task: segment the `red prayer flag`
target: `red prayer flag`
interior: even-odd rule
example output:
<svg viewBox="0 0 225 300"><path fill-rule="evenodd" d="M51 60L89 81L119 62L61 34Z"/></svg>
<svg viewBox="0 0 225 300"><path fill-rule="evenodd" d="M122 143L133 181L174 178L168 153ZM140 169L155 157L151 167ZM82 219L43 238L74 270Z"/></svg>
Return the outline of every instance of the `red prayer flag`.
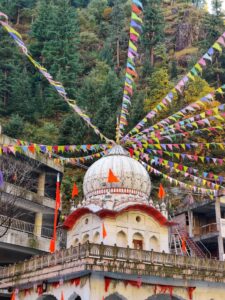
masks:
<svg viewBox="0 0 225 300"><path fill-rule="evenodd" d="M103 239L107 236L107 232L105 228L104 223L102 225L102 233Z"/></svg>
<svg viewBox="0 0 225 300"><path fill-rule="evenodd" d="M158 195L159 198L162 199L165 197L165 191L161 183L160 184Z"/></svg>
<svg viewBox="0 0 225 300"><path fill-rule="evenodd" d="M74 183L72 193L72 198L73 198L78 195L78 188L76 184L77 183Z"/></svg>
<svg viewBox="0 0 225 300"><path fill-rule="evenodd" d="M64 294L62 290L61 295L61 300L64 300Z"/></svg>
<svg viewBox="0 0 225 300"><path fill-rule="evenodd" d="M115 176L111 169L109 169L108 178L107 182L109 183L120 182L120 181L117 176Z"/></svg>

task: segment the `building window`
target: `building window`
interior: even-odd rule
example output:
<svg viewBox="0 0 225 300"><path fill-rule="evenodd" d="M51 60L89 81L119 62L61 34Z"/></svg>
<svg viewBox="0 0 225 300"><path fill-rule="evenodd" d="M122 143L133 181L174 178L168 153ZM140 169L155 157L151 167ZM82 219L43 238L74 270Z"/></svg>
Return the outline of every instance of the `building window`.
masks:
<svg viewBox="0 0 225 300"><path fill-rule="evenodd" d="M136 217L136 222L140 223L139 222L141 221L141 217L139 216Z"/></svg>
<svg viewBox="0 0 225 300"><path fill-rule="evenodd" d="M87 217L85 220L85 224L88 224L89 220Z"/></svg>
<svg viewBox="0 0 225 300"><path fill-rule="evenodd" d="M134 249L143 249L144 240L142 234L138 233L135 233L133 236L133 245Z"/></svg>

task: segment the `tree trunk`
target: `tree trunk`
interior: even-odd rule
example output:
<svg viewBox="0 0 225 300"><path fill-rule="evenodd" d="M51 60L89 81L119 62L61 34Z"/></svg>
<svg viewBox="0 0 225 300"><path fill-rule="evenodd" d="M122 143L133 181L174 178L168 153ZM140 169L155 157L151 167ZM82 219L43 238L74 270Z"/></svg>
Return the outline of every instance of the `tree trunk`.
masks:
<svg viewBox="0 0 225 300"><path fill-rule="evenodd" d="M18 25L20 22L20 10L18 8L17 15L17 20L16 24Z"/></svg>
<svg viewBox="0 0 225 300"><path fill-rule="evenodd" d="M152 68L154 65L154 49L152 46L150 49L150 61Z"/></svg>
<svg viewBox="0 0 225 300"><path fill-rule="evenodd" d="M117 67L120 67L120 50L119 39L117 39Z"/></svg>

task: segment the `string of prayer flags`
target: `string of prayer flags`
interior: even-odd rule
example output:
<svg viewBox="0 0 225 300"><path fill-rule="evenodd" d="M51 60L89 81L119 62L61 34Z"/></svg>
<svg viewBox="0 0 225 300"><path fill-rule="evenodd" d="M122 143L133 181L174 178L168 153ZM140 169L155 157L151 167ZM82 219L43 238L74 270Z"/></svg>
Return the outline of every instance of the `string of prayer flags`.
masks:
<svg viewBox="0 0 225 300"><path fill-rule="evenodd" d="M172 158L174 158L180 160L180 161L185 160L193 162L208 163L213 163L216 165L222 165L225 163L225 159L223 158L218 158L207 156L200 155L188 153L179 152L175 152L163 150L162 149L158 150L151 149L147 149L146 152L152 155L157 155L161 156L166 155Z"/></svg>
<svg viewBox="0 0 225 300"><path fill-rule="evenodd" d="M220 53L222 52L223 48L221 47L218 48L218 45L222 45L224 48L225 40L225 31L212 46L208 50L200 59L197 64L195 64L193 68L188 72L168 94L164 97L162 101L155 106L132 130L128 132L128 134L122 138L123 142L127 140L133 134L137 133L136 130L139 130L144 127L147 122L154 117L160 112L167 110L169 105L171 104L178 95L182 94L184 89L188 84L190 81L194 81L196 76L197 77L201 76L202 72L203 69L206 68L208 63L213 61L213 55L214 57L216 51Z"/></svg>
<svg viewBox="0 0 225 300"><path fill-rule="evenodd" d="M133 92L134 81L138 76L136 69L136 64L135 62L138 55L137 51L139 38L142 31L143 15L143 8L142 3L138 0L132 0L131 9L132 11L131 15L130 28L130 37L128 47L128 55L126 68L125 79L124 89L123 93L122 106L118 124L117 129L116 135L118 140L122 137L122 133L124 129L128 124L127 119L129 105L131 104L131 99Z"/></svg>
<svg viewBox="0 0 225 300"><path fill-rule="evenodd" d="M61 162L65 164L71 164L84 163L90 160L93 160L97 158L100 158L109 152L105 151L101 151L103 152L95 153L91 155L80 157L67 158L63 157L58 158L54 159L55 162L58 163L56 162Z"/></svg>
<svg viewBox="0 0 225 300"><path fill-rule="evenodd" d="M65 89L62 84L62 83L54 80L50 73L48 73L47 69L42 66L36 61L34 59L29 52L25 44L22 39L21 35L8 24L8 17L4 13L0 12L0 17L4 17L4 21L0 20L0 23L2 26L9 34L13 39L17 45L22 51L22 52L29 60L40 73L46 78L49 83L57 92L70 107L83 119L88 126L92 128L97 135L103 140L104 140L109 143L109 142L113 143L113 141L111 141L101 133L97 127L92 123L88 115L77 106L76 101L68 98Z"/></svg>
<svg viewBox="0 0 225 300"><path fill-rule="evenodd" d="M212 120L218 120L223 121L225 116L224 112L225 108L225 104L221 104L215 107L214 105L212 109L206 109L205 111L205 107L206 101L204 99L204 103L203 106L201 100L198 101L189 105L185 108L181 110L169 117L144 130L135 134L131 137L135 137L141 135L146 135L146 133L151 132L152 135L155 131L157 134L167 129L177 127L175 128L179 129L187 123L189 124L194 121L197 120L197 124L202 125L204 125L207 120L202 121L200 120L206 119L206 116L210 116L211 121ZM185 117L190 115L190 111L193 112L198 109L203 109L204 111L198 114L194 115L190 117ZM180 121L177 121L182 118L184 118ZM225 84L224 86L224 91L225 89ZM208 101L207 101L208 104L210 102Z"/></svg>
<svg viewBox="0 0 225 300"><path fill-rule="evenodd" d="M204 173L202 176L205 178L200 178L201 174L200 173L198 169L174 162L155 156L150 159L149 155L140 155L141 159L145 159L148 163L150 161L151 165L160 166L167 168L181 174L186 178L191 178L197 184L198 184L212 188L217 190L222 187L218 184L216 184L211 181L208 181L213 179L218 180L220 176L216 175L215 176L211 171L208 180ZM221 182L225 182L224 178L225 177L221 176L220 180ZM200 176L196 176L197 173Z"/></svg>
<svg viewBox="0 0 225 300"><path fill-rule="evenodd" d="M148 172L150 172L156 175L162 176L163 178L164 179L168 181L169 183L184 189L194 191L192 192L199 193L204 195L208 195L211 199L218 196L218 192L217 190L209 189L204 188L195 186L196 185L187 184L171 177L172 176L167 175L147 164L141 161L142 164L144 165Z"/></svg>
<svg viewBox="0 0 225 300"><path fill-rule="evenodd" d="M114 174L112 170L110 169L109 169L107 182L109 183L113 183L120 182L119 178L115 175Z"/></svg>
<svg viewBox="0 0 225 300"><path fill-rule="evenodd" d="M0 154L5 154L10 153L15 154L16 152L21 153L30 153L34 154L36 153L51 154L55 153L56 154L63 153L84 152L82 153L96 152L100 150L106 151L106 150L111 148L111 145L104 144L82 145L49 145L35 144L29 143L31 144L24 144L26 143L18 144L19 143L12 145L8 144L0 145ZM98 153L93 154L94 155Z"/></svg>
<svg viewBox="0 0 225 300"><path fill-rule="evenodd" d="M77 183L74 183L72 191L72 198L75 198L73 197L78 196L78 195L79 191L78 193L78 188L76 184Z"/></svg>

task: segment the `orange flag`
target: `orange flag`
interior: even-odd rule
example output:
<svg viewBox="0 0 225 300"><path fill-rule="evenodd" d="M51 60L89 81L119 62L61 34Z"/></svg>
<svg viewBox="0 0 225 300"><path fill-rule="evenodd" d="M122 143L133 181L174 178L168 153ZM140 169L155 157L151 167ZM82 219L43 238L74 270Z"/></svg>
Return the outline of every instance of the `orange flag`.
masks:
<svg viewBox="0 0 225 300"><path fill-rule="evenodd" d="M49 249L50 253L54 253L55 251L55 239L53 238L50 240L50 244Z"/></svg>
<svg viewBox="0 0 225 300"><path fill-rule="evenodd" d="M76 184L77 183L74 183L72 193L72 198L75 198L73 197L78 196L78 188Z"/></svg>
<svg viewBox="0 0 225 300"><path fill-rule="evenodd" d="M107 236L107 232L105 228L104 223L102 225L102 233L103 239Z"/></svg>
<svg viewBox="0 0 225 300"><path fill-rule="evenodd" d="M159 198L162 199L164 198L166 194L165 195L165 191L161 183L160 184L158 195Z"/></svg>
<svg viewBox="0 0 225 300"><path fill-rule="evenodd" d="M120 182L120 181L117 176L115 176L111 169L109 169L108 178L107 182L109 183Z"/></svg>
<svg viewBox="0 0 225 300"><path fill-rule="evenodd" d="M64 294L62 290L61 295L61 300L64 300Z"/></svg>
<svg viewBox="0 0 225 300"><path fill-rule="evenodd" d="M184 238L186 237L182 238L181 243L182 252L187 252L186 243L186 238Z"/></svg>
<svg viewBox="0 0 225 300"><path fill-rule="evenodd" d="M15 291L13 291L11 296L10 300L16 300Z"/></svg>

